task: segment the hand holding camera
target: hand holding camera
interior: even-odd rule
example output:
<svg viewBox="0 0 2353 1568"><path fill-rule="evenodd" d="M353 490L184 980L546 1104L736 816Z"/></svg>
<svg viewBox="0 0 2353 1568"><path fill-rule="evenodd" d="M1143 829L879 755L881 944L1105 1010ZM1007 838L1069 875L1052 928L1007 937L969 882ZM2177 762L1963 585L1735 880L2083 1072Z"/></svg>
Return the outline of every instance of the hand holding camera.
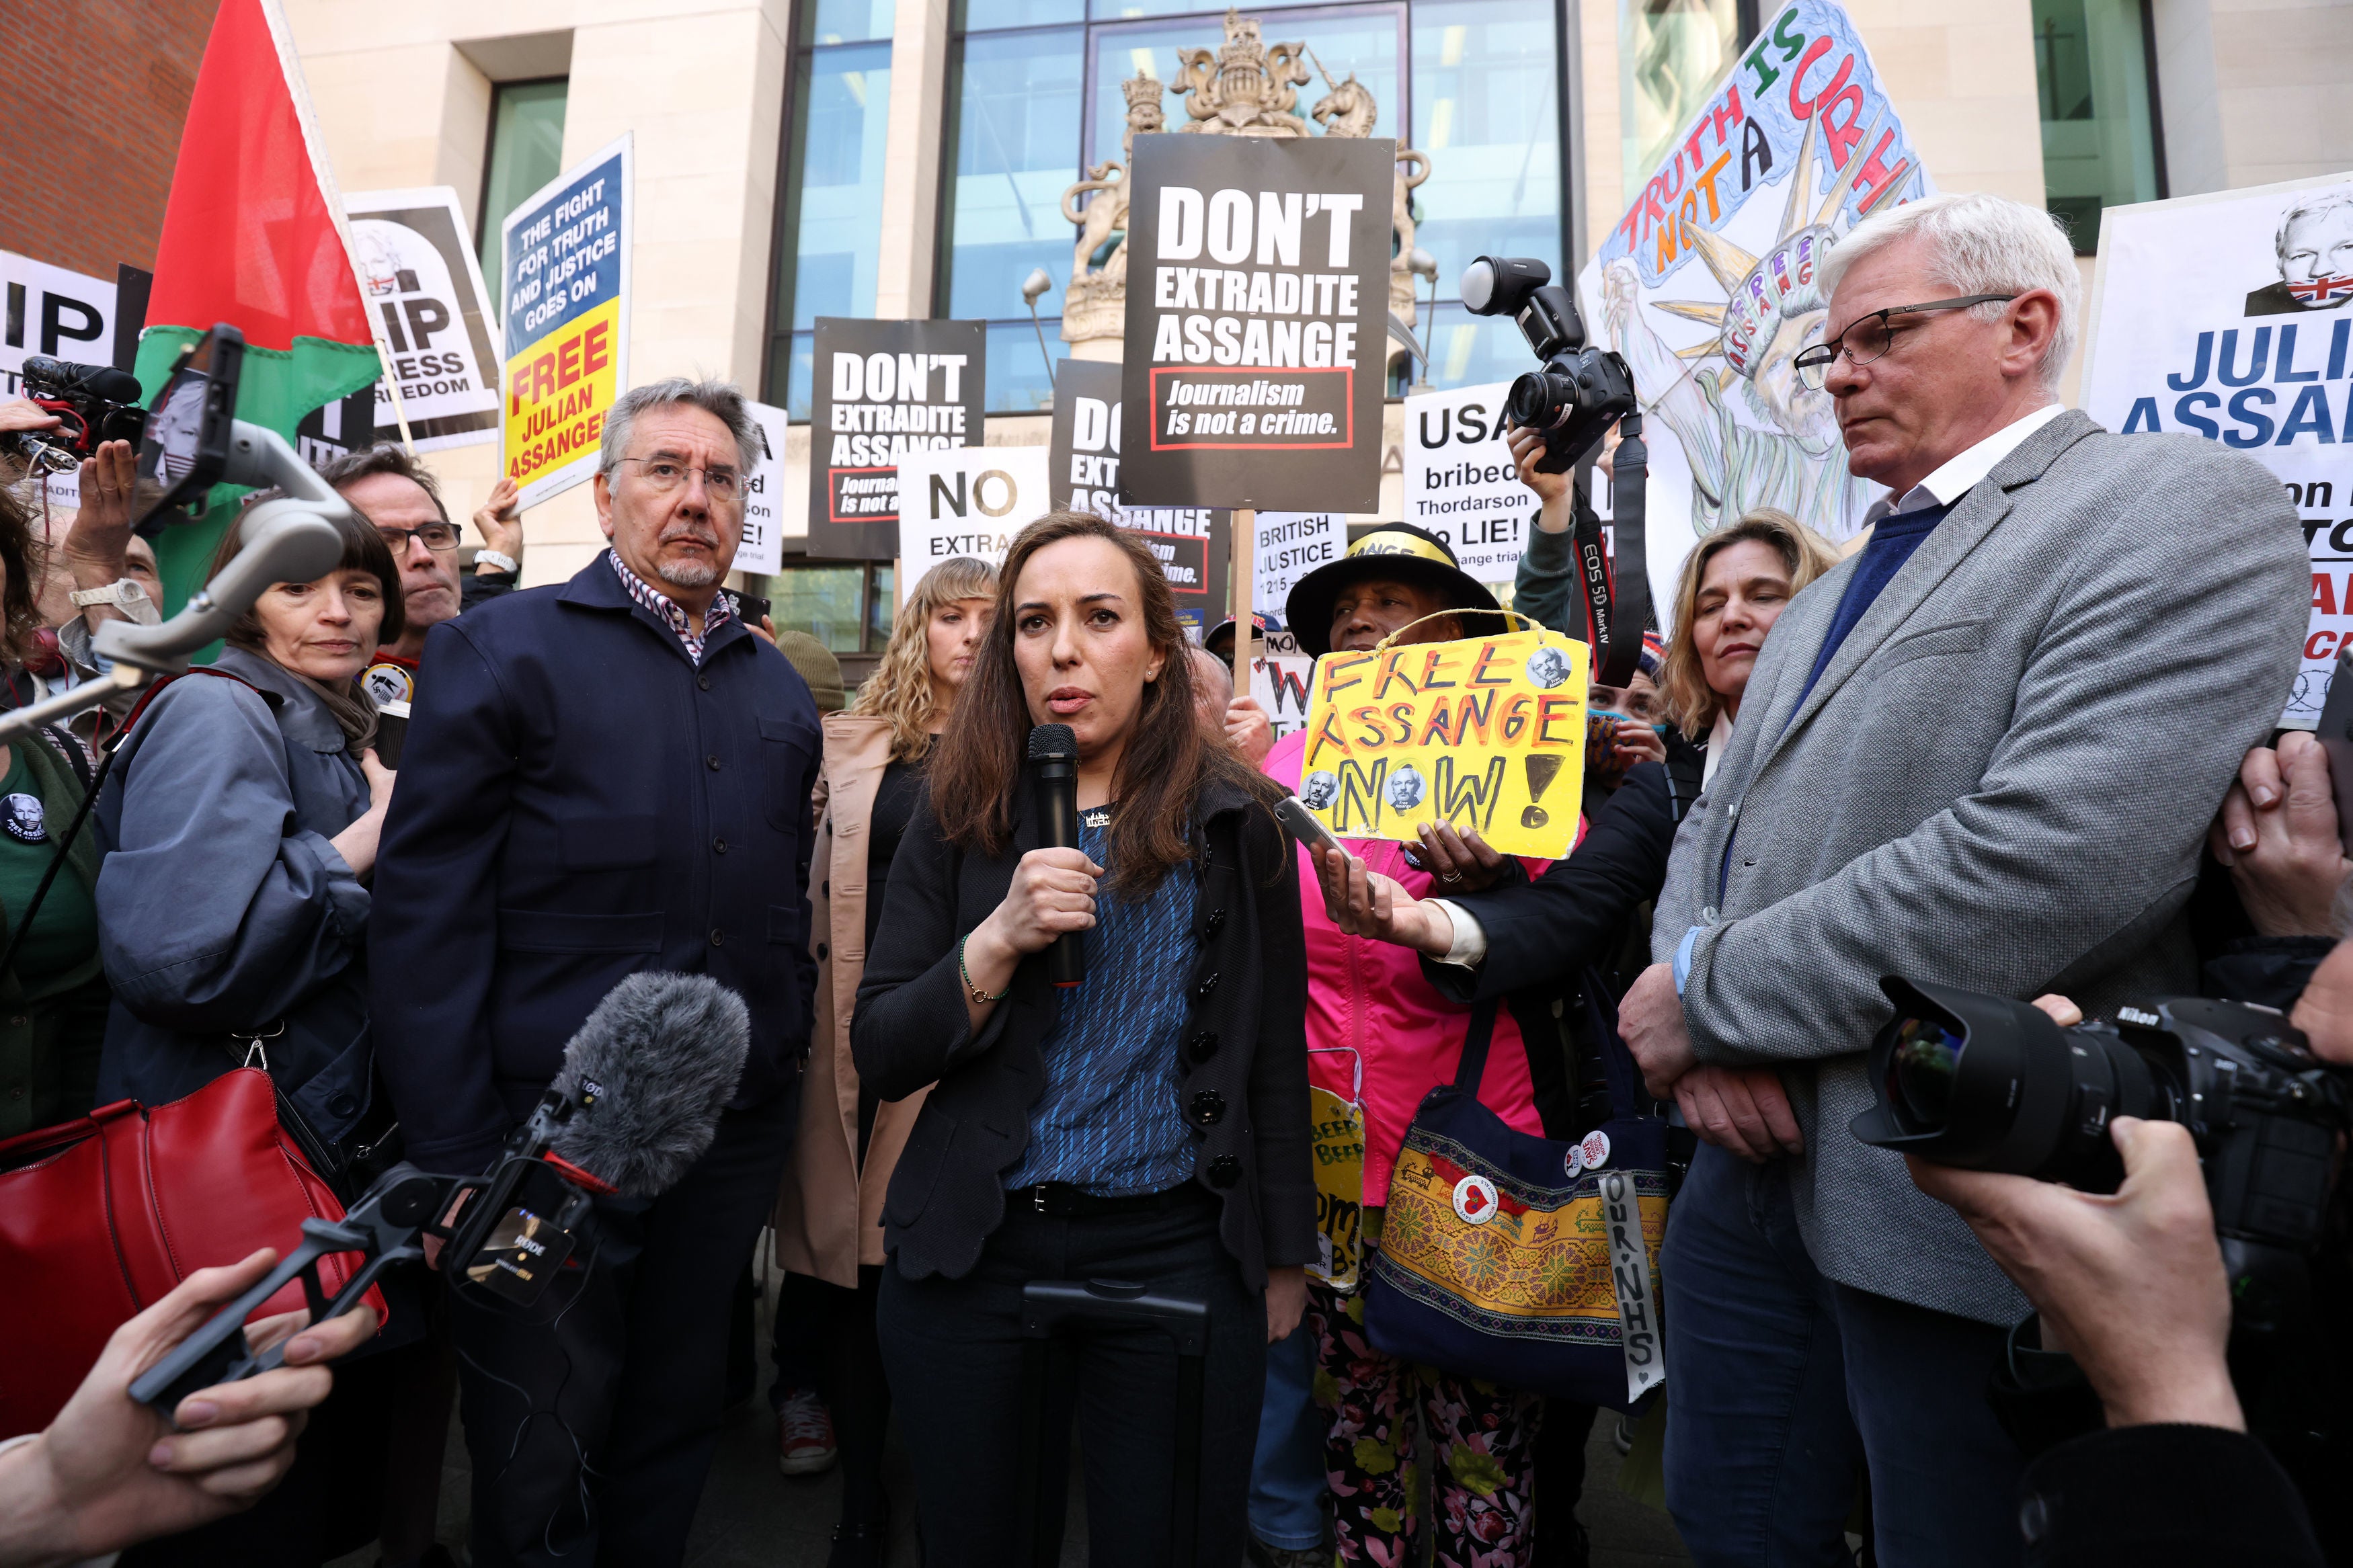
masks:
<svg viewBox="0 0 2353 1568"><path fill-rule="evenodd" d="M2248 752L2209 834L2210 851L2229 870L2241 900L2259 933L2268 937L2336 934L2332 909L2338 889L2353 868L2344 852L2329 756L2322 742L2310 733L2292 731L2281 736L2276 751L2260 746Z"/></svg>
<svg viewBox="0 0 2353 1568"><path fill-rule="evenodd" d="M2232 1300L2194 1138L2183 1125L2121 1117L2109 1129L2126 1176L2114 1194L2095 1194L2021 1176L1961 1169L1907 1155L1911 1175L1922 1191L1957 1209L1989 1253L2034 1304L2042 1319L2043 1350L2071 1352L2102 1403L2109 1426L2183 1422L2244 1430L2245 1421L2224 1355L2232 1324Z"/></svg>

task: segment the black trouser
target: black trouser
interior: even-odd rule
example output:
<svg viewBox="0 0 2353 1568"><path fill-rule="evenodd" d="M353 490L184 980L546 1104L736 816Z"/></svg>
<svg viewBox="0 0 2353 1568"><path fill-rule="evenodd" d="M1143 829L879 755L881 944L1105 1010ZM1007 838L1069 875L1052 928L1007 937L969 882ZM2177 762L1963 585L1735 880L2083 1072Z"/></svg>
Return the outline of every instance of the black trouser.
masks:
<svg viewBox="0 0 2353 1568"><path fill-rule="evenodd" d="M675 1187L653 1201L599 1200L595 1207L596 1255L583 1279L563 1284L533 1311L519 1311L454 1300L450 1324L460 1358L461 1413L472 1471L472 1561L480 1568L521 1564L616 1564L644 1568L680 1563L716 1442L723 1400L732 1289L775 1199L797 1118L797 1096L788 1092L756 1109L724 1113L712 1147Z"/></svg>
<svg viewBox="0 0 2353 1568"><path fill-rule="evenodd" d="M876 1332L877 1304L883 1266L860 1265L857 1289L839 1287L809 1276L787 1271L780 1288L775 1323L773 1353L777 1374L770 1391L771 1406L779 1412L788 1393L814 1390L827 1407L838 1447L841 1479L840 1522L849 1525L872 1524L887 1517L887 1496L882 1476L892 1398Z"/></svg>
<svg viewBox="0 0 2353 1568"><path fill-rule="evenodd" d="M1218 1236L1219 1201L1189 1184L1155 1210L1065 1219L1040 1215L1008 1197L1008 1214L967 1278L910 1280L886 1267L878 1313L884 1361L913 1463L928 1568L1027 1568L1017 1560L1023 1513L1021 1288L1033 1279L1121 1279L1209 1303L1211 1326L1203 1418L1198 1562L1220 1565L1240 1563L1244 1545L1247 1492L1265 1373L1265 1306ZM1045 1467L1050 1479L1068 1474L1069 1412L1075 1405L1083 1444L1090 1560L1100 1568L1155 1568L1170 1559L1176 1361L1170 1341L1157 1331L1092 1335L1077 1341L1074 1381L1050 1407ZM1059 1517L1042 1526L1060 1535Z"/></svg>

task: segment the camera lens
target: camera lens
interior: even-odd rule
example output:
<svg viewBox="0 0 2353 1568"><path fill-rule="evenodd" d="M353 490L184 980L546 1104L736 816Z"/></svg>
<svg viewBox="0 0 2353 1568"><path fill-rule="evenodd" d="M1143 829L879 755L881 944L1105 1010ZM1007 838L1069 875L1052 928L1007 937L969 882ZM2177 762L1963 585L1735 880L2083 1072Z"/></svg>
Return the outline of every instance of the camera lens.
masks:
<svg viewBox="0 0 2353 1568"><path fill-rule="evenodd" d="M1577 407L1577 385L1573 377L1548 371L1522 374L1512 384L1506 401L1511 422L1525 428L1548 431L1566 423Z"/></svg>
<svg viewBox="0 0 2353 1568"><path fill-rule="evenodd" d="M1965 1041L1935 1021L1916 1016L1899 1020L1889 1073L1888 1093L1923 1127L1940 1128L1947 1123L1957 1084Z"/></svg>

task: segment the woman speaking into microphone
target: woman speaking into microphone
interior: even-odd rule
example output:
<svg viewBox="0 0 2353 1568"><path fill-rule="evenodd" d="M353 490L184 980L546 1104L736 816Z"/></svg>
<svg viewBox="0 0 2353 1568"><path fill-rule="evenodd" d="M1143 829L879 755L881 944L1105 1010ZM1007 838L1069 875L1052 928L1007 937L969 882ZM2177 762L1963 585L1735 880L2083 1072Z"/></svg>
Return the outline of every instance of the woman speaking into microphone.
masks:
<svg viewBox="0 0 2353 1568"><path fill-rule="evenodd" d="M1294 857L1270 808L1279 790L1203 733L1195 718L1192 665L1162 570L1135 536L1091 515L1055 512L1021 531L1002 565L995 621L930 766L928 788L892 865L887 919L869 956L851 1037L859 1075L887 1100L935 1083L910 1134L884 1203L886 1268L878 1309L884 1361L915 1465L927 1557L934 1568L1013 1563L1023 1524L1021 1293L1030 1280L1116 1279L1208 1303L1210 1318L1197 1539L1202 1563L1239 1560L1267 1343L1297 1325L1315 1237L1303 1023L1303 955ZM1176 1376L1167 1341L1154 1333L1100 1334L1079 1342L1076 1405L1085 1447L1091 1558L1098 1564L1161 1564L1170 1554ZM1048 849L1024 764L1031 727L1067 724L1077 741L1078 847ZM1051 984L1046 951L1064 932L1082 933L1085 978L1068 988ZM1066 1416L1050 1422L1046 1474L1065 1474Z"/></svg>

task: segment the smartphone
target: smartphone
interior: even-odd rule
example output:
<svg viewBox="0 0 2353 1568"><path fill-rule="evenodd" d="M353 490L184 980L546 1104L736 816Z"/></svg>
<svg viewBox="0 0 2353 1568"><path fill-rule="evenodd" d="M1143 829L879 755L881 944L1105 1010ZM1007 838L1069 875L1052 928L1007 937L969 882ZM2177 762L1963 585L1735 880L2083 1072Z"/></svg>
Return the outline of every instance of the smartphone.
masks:
<svg viewBox="0 0 2353 1568"><path fill-rule="evenodd" d="M245 346L241 331L227 323L218 323L185 355L155 399L143 425L136 477L159 488L137 526L144 531L164 513L202 495L219 479L227 462Z"/></svg>
<svg viewBox="0 0 2353 1568"><path fill-rule="evenodd" d="M2339 652L2316 733L2329 761L2341 839L2353 844L2353 679L2348 676L2353 669L2353 644Z"/></svg>
<svg viewBox="0 0 2353 1568"><path fill-rule="evenodd" d="M405 700L379 703L376 732L372 746L380 763L386 768L397 771L410 712L410 703Z"/></svg>
<svg viewBox="0 0 2353 1568"><path fill-rule="evenodd" d="M1344 857L1347 852L1326 826L1315 817L1305 803L1294 795L1287 795L1275 805L1275 814L1279 821L1303 845L1318 845Z"/></svg>
<svg viewBox="0 0 2353 1568"><path fill-rule="evenodd" d="M758 627L772 612L771 601L765 597L732 589L723 589L735 615L749 626Z"/></svg>

